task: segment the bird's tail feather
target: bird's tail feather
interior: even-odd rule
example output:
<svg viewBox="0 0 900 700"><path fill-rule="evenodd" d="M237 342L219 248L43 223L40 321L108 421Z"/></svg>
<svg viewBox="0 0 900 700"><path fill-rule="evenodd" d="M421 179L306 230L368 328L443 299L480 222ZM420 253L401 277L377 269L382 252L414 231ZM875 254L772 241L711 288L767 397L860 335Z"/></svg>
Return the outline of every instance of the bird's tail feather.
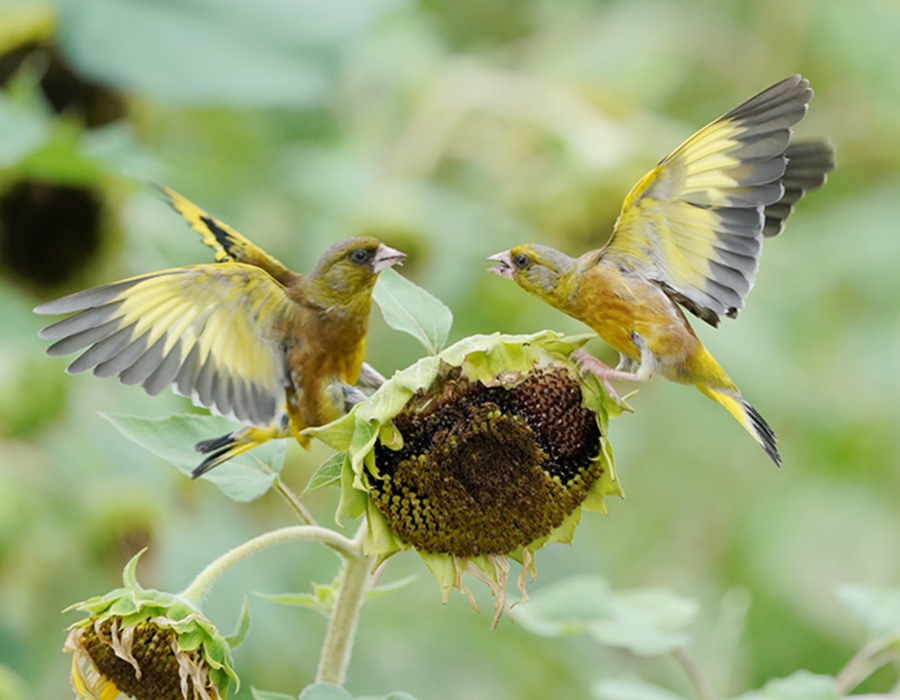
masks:
<svg viewBox="0 0 900 700"><path fill-rule="evenodd" d="M721 388L699 385L700 391L713 400L725 407L752 436L777 466L781 466L781 457L776 446L776 436L772 429L759 413L739 393Z"/></svg>
<svg viewBox="0 0 900 700"><path fill-rule="evenodd" d="M191 473L191 478L195 479L223 463L248 451L268 440L271 436L264 435L267 431L252 428L252 429L243 428L215 438L199 442L194 446L197 452L208 455Z"/></svg>
<svg viewBox="0 0 900 700"><path fill-rule="evenodd" d="M252 426L245 426L234 431L218 437L198 442L195 446L196 451L207 456L199 466L193 470L190 476L194 479L225 462L238 456L272 439L290 437L292 433L286 427L276 423L264 428ZM298 440L302 438L309 439L304 436L298 436Z"/></svg>

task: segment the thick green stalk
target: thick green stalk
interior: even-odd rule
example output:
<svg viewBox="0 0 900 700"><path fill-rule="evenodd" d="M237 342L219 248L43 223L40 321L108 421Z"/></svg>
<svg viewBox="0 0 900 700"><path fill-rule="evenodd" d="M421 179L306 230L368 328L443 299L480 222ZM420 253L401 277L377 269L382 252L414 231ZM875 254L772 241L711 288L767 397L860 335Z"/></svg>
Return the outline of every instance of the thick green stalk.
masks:
<svg viewBox="0 0 900 700"><path fill-rule="evenodd" d="M337 593L320 659L315 681L342 685L350 657L353 642L370 576L371 560L361 552L367 529L364 520L353 542L355 555L345 555L339 580Z"/></svg>

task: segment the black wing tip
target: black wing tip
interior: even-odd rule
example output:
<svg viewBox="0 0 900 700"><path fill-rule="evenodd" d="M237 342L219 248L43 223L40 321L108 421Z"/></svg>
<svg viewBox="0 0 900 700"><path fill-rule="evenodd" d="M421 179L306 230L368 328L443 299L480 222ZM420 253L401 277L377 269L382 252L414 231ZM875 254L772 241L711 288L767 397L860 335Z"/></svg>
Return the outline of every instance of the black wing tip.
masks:
<svg viewBox="0 0 900 700"><path fill-rule="evenodd" d="M175 191L151 177L142 173L132 170L126 170L123 174L141 184L154 192L167 202L170 206L175 207L173 196L178 194Z"/></svg>

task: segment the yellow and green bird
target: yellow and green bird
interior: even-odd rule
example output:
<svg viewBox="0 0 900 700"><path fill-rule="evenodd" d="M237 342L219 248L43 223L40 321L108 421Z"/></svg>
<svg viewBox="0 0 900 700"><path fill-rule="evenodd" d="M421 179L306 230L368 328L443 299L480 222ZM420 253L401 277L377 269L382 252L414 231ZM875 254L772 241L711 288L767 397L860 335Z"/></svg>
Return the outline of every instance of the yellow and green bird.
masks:
<svg viewBox="0 0 900 700"><path fill-rule="evenodd" d="M702 393L725 407L748 431L777 465L781 463L773 430L746 399L694 333L682 309L717 327L721 315L735 318L754 283L764 238L779 234L795 203L809 190L820 187L835 164L833 146L824 140L791 144L791 127L803 118L813 93L807 81L797 74L775 84L695 133L642 178L627 196L607 245L574 258L542 245L521 245L487 259L498 264L488 270L515 281L521 288L591 327L602 339L620 353L621 359L615 370L583 351L577 357L582 368L599 376L613 396L610 379L645 381L657 373L672 381L696 386Z"/></svg>
<svg viewBox="0 0 900 700"><path fill-rule="evenodd" d="M380 271L402 262L406 255L370 237L354 238L331 245L308 275L293 272L238 233L165 186L159 189L214 251L217 262L158 271L76 293L36 307L37 314L78 313L41 330L41 338L58 340L46 350L52 356L84 351L67 369L70 374L92 369L96 377L118 376L124 384L140 384L152 396L170 386L199 405L247 424L230 434L198 443L196 449L208 455L193 473L194 477L270 439L294 436L304 446L309 440L299 432L306 427L320 425L338 418L360 397L357 382L377 383L380 376L363 363L373 286Z"/></svg>

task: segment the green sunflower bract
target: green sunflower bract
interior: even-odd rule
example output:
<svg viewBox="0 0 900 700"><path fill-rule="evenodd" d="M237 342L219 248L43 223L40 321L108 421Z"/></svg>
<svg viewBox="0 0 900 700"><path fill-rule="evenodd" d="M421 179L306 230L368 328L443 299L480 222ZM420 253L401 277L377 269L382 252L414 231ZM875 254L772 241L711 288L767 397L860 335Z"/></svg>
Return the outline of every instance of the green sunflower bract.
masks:
<svg viewBox="0 0 900 700"><path fill-rule="evenodd" d="M453 587L467 593L460 580L464 571L489 585L495 596L495 621L507 606L505 588L510 557L523 565L518 584L525 597L524 576L534 572L533 553L548 542L571 542L583 509L605 512L604 497L623 494L614 474L612 454L607 437L608 419L628 406L612 401L594 376L581 377L569 356L594 335L565 336L548 331L526 336L493 335L470 337L397 373L370 398L337 422L305 431L343 453L342 492L337 518L367 516L366 551L380 562L400 550L415 549L435 575L445 601Z"/></svg>

